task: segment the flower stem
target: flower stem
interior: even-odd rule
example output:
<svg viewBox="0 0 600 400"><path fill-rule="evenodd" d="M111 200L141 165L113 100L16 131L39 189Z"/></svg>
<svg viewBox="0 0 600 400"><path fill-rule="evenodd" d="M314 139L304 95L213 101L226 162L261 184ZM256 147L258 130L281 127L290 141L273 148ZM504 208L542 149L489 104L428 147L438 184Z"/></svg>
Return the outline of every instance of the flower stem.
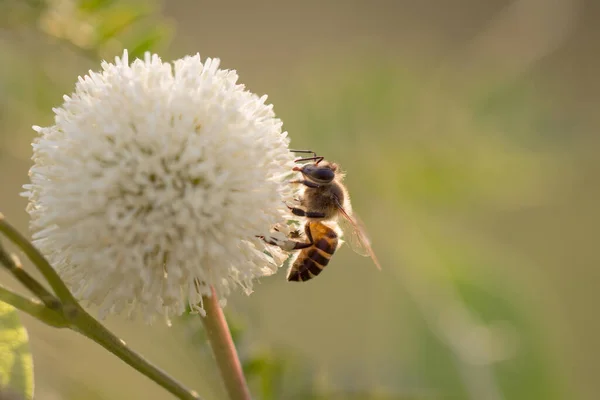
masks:
<svg viewBox="0 0 600 400"><path fill-rule="evenodd" d="M5 220L4 216L0 212L0 231L22 250L43 275L59 299L55 297L22 268L18 258L11 256L0 246L0 264L4 265L20 282L39 298L45 305L38 303L16 294L0 286L0 300L13 306L54 327L67 327L85 336L99 344L129 365L180 399L185 400L201 400L200 396L194 391L188 389L127 346L124 342L113 334L83 309L68 289L62 280L43 255L21 234Z"/></svg>
<svg viewBox="0 0 600 400"><path fill-rule="evenodd" d="M12 255L5 251L0 241L0 264L4 266L15 278L33 294L48 308L54 310L60 309L61 305L59 300L53 295L42 285L24 270L20 261L16 255L12 254Z"/></svg>
<svg viewBox="0 0 600 400"><path fill-rule="evenodd" d="M8 239L21 249L38 269L44 277L58 298L64 303L76 304L77 302L57 273L45 258L33 245L30 241L7 222L3 214L0 212L0 232L4 234Z"/></svg>
<svg viewBox="0 0 600 400"><path fill-rule="evenodd" d="M0 301L4 302L19 310L24 312L48 325L58 328L63 328L68 327L68 322L61 313L50 309L39 302L35 300L26 298L10 291L0 285Z"/></svg>
<svg viewBox="0 0 600 400"><path fill-rule="evenodd" d="M72 319L73 329L97 343L118 357L123 361L180 399L185 400L201 400L201 397L194 391L188 389L160 369L153 365L140 355L129 348L125 342L117 337L113 334L84 310L79 308L76 316Z"/></svg>
<svg viewBox="0 0 600 400"><path fill-rule="evenodd" d="M250 400L251 396L248 388L231 334L222 310L219 304L214 288L211 288L212 292L211 297L203 296L203 305L206 312L206 316L202 318L203 323L222 377L227 391L231 400Z"/></svg>

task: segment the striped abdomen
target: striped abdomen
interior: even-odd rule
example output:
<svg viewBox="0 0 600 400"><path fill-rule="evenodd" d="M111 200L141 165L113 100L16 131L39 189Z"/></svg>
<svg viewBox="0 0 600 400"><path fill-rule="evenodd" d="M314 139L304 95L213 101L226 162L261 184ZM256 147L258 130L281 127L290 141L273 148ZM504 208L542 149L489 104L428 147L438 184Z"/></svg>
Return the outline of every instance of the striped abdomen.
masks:
<svg viewBox="0 0 600 400"><path fill-rule="evenodd" d="M334 229L319 221L308 221L305 227L307 238L313 242L313 245L302 250L290 269L287 277L288 281L296 281L300 282L308 280L320 274L324 267L328 264L338 245L338 236Z"/></svg>

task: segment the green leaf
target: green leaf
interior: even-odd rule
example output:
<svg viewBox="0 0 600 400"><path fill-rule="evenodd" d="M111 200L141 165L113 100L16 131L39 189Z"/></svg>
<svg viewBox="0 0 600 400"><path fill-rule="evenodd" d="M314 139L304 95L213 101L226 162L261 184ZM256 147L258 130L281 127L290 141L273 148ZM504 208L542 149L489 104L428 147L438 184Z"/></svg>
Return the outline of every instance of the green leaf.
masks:
<svg viewBox="0 0 600 400"><path fill-rule="evenodd" d="M28 342L28 336L26 330L21 324L16 310L11 306L0 301L0 387L7 387L23 395L29 399L33 398L33 391L34 387L33 376L33 362Z"/></svg>

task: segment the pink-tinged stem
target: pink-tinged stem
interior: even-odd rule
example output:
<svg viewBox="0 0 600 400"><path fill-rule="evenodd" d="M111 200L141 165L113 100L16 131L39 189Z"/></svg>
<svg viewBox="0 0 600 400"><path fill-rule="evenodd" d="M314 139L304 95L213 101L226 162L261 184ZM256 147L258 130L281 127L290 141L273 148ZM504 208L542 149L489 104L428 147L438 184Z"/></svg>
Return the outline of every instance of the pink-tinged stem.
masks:
<svg viewBox="0 0 600 400"><path fill-rule="evenodd" d="M203 296L203 305L206 312L206 316L202 318L204 326L223 380L227 391L231 400L251 400L250 393L248 387L227 322L218 301L214 288L211 288L212 296Z"/></svg>

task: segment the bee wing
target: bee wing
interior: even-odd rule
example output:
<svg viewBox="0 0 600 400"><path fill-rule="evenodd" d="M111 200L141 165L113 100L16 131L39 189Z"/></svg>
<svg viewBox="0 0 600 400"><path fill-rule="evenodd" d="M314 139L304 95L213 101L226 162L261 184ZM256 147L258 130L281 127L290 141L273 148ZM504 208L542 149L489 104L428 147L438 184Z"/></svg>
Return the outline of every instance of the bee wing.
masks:
<svg viewBox="0 0 600 400"><path fill-rule="evenodd" d="M364 226L356 214L349 214L343 207L339 200L336 197L336 204L342 217L338 222L344 233L344 237L351 247L357 254L370 257L373 261L378 269L381 270L381 266L372 248Z"/></svg>

